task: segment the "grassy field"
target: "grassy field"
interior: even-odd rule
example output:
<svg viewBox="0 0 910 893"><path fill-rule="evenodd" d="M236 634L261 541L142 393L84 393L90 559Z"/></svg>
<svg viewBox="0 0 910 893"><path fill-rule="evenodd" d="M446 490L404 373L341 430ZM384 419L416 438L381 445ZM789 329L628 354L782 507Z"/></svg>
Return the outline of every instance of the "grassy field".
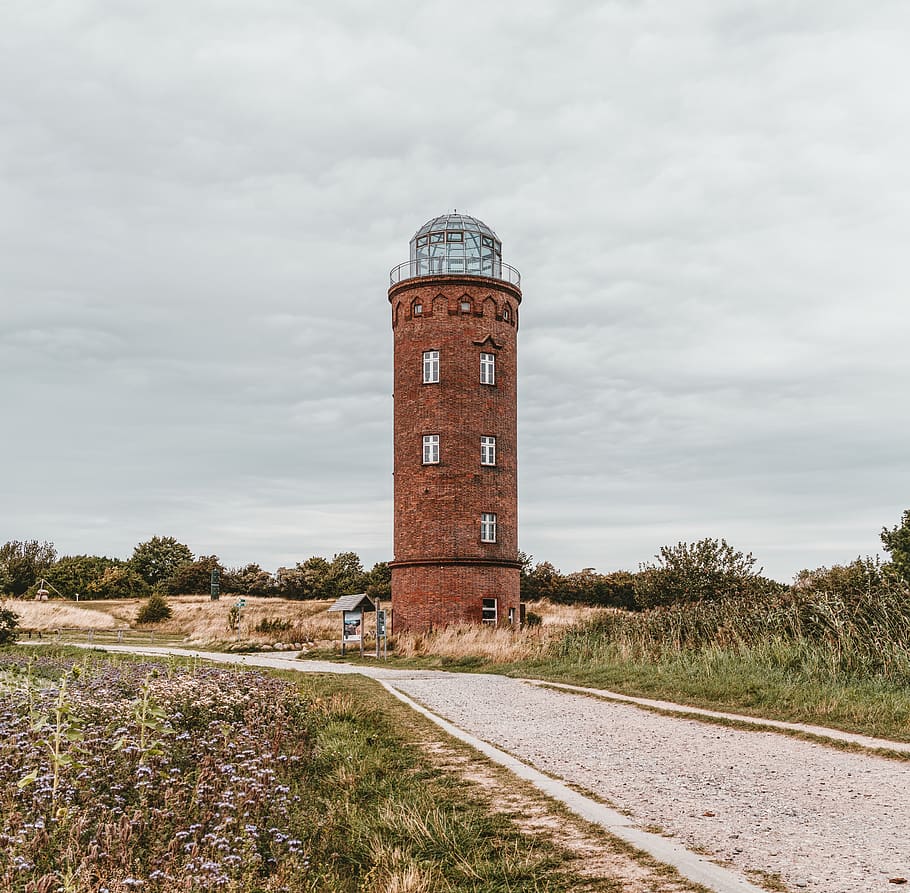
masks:
<svg viewBox="0 0 910 893"><path fill-rule="evenodd" d="M417 893L456 891L624 891L628 893L694 890L675 874L567 815L441 733L364 677L314 677L207 666L186 660L151 661L46 647L37 652L19 647L0 651L0 795L2 802L0 889L14 893L61 890L73 893L180 890Z"/></svg>
<svg viewBox="0 0 910 893"><path fill-rule="evenodd" d="M194 645L227 643L239 640L262 644L280 641L291 643L328 642L337 637L340 624L338 615L326 613L331 600L301 601L273 598L246 598L246 607L242 609L240 626L236 633L229 628L228 614L236 599L228 597L212 602L208 596L180 596L167 598L173 612L171 619L154 625L156 635ZM133 599L73 602L57 600L46 601L17 600L6 602L19 616L21 628L46 631L61 628L87 630L111 630L119 628L137 628L136 617L142 601ZM287 629L264 632L256 631L263 621L280 621L289 625Z"/></svg>
<svg viewBox="0 0 910 893"><path fill-rule="evenodd" d="M528 609L541 616L543 624L520 631L476 626L452 627L428 634L402 634L391 639L390 659L397 665L496 672L574 683L699 706L829 726L897 740L910 740L910 608L901 592L846 603L815 596L788 605L736 604L684 605L635 614L534 601ZM339 616L325 612L330 603L248 598L237 638L227 627L227 613L234 599L212 602L202 595L170 599L175 616L157 627L156 635L187 644L223 647L236 640L256 644L293 643L312 657L337 658ZM138 602L11 602L23 618L22 625L48 629L63 625L104 630L135 623ZM291 629L280 632L256 632L256 625L273 620L287 621Z"/></svg>

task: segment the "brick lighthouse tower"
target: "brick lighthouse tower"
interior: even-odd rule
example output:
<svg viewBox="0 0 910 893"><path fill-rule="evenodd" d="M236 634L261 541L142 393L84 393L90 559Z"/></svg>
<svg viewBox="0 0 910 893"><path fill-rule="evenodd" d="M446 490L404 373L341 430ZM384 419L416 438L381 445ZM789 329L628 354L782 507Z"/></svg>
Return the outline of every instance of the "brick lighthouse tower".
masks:
<svg viewBox="0 0 910 893"><path fill-rule="evenodd" d="M432 219L418 230L410 242L410 260L392 269L389 293L394 339L394 556L391 585L394 630L417 631L459 622L518 623L520 570L517 533L517 442L516 337L521 296L519 272L501 261L501 241L487 225L472 217L455 213Z"/></svg>

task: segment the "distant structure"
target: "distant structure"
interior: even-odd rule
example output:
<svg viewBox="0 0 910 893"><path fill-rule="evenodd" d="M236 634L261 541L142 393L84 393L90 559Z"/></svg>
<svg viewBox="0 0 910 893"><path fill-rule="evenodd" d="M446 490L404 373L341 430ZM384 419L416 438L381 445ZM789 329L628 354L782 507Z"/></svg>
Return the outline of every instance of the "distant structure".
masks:
<svg viewBox="0 0 910 893"><path fill-rule="evenodd" d="M394 631L418 631L458 622L518 624L520 607L517 514L517 431L516 342L521 296L519 271L502 262L501 242L493 230L475 217L455 213L431 219L410 240L410 260L391 269L389 293L394 339L394 559L390 566Z"/></svg>

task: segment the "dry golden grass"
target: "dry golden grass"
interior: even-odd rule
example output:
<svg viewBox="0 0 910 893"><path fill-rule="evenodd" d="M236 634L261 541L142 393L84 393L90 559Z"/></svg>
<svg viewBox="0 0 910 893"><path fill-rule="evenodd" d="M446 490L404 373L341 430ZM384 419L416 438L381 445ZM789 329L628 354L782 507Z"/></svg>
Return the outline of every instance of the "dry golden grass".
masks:
<svg viewBox="0 0 910 893"><path fill-rule="evenodd" d="M542 600L528 603L527 610L539 615L542 621L540 625L527 627L518 631L505 627L481 626L470 624L450 626L428 633L403 633L394 637L394 649L396 654L403 657L421 657L430 655L451 658L477 657L492 663L504 663L541 657L555 638L560 637L566 627L591 618L599 609L573 605L558 605Z"/></svg>
<svg viewBox="0 0 910 893"><path fill-rule="evenodd" d="M168 597L173 614L170 619L154 626L155 632L196 645L240 641L264 644L285 643L314 643L321 648L339 646L341 615L326 613L332 599L300 601L276 598L247 597L238 633L230 631L227 616L237 597L227 596L214 602L206 595ZM477 656L497 663L536 657L567 627L589 618L597 609L538 601L528 603L528 611L540 615L542 624L519 631L470 625L448 627L428 634L402 634L394 638L395 653L406 657L434 655L458 658ZM79 602L54 600L43 602L13 600L7 603L20 617L20 627L45 631L59 629L111 629L136 627L136 616L142 601L125 599ZM287 630L259 633L256 628L262 620L288 621L292 626ZM373 631L372 620L367 620L367 632Z"/></svg>
<svg viewBox="0 0 910 893"><path fill-rule="evenodd" d="M27 629L46 630L61 628L100 629L111 629L122 625L113 614L102 611L84 608L68 601L56 601L39 602L28 600L9 600L3 604L11 609L20 617L20 626Z"/></svg>
<svg viewBox="0 0 910 893"><path fill-rule="evenodd" d="M289 642L323 642L339 638L341 622L339 614L328 614L327 610L333 599L303 601L274 598L245 597L246 605L242 610L240 627L236 637L228 627L228 615L237 598L227 597L214 603L207 596L184 596L168 600L174 613L171 619L159 625L162 632L182 635L192 644L238 639L260 643ZM290 621L292 627L286 631L262 633L256 632L256 628L262 620Z"/></svg>
<svg viewBox="0 0 910 893"><path fill-rule="evenodd" d="M236 636L228 627L228 612L237 599L229 596L214 602L207 596L180 596L168 598L173 614L168 621L155 625L155 629L163 634L182 638L193 644L239 639L261 643L288 642L327 642L339 638L341 621L338 614L326 614L332 600L297 601L274 598L246 598L246 606L242 611L240 628ZM141 600L110 600L76 603L57 600L42 602L27 600L14 600L7 603L20 618L20 627L45 631L57 629L109 629L134 627ZM254 628L264 619L290 621L291 629L279 632L257 633Z"/></svg>

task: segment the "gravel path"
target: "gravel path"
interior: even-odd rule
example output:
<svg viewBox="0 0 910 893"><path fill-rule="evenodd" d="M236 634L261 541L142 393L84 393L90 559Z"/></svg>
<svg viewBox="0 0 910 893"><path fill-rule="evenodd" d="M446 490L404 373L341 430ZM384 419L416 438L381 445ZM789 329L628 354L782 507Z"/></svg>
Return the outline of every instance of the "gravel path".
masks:
<svg viewBox="0 0 910 893"><path fill-rule="evenodd" d="M687 846L702 849L740 869L779 873L790 886L834 893L869 893L906 888L889 883L890 878L910 876L910 764L839 751L773 733L744 731L651 713L635 707L545 689L503 677L474 675L418 674L393 680L394 686L460 727L545 771L589 790L630 813L641 826L658 826Z"/></svg>

